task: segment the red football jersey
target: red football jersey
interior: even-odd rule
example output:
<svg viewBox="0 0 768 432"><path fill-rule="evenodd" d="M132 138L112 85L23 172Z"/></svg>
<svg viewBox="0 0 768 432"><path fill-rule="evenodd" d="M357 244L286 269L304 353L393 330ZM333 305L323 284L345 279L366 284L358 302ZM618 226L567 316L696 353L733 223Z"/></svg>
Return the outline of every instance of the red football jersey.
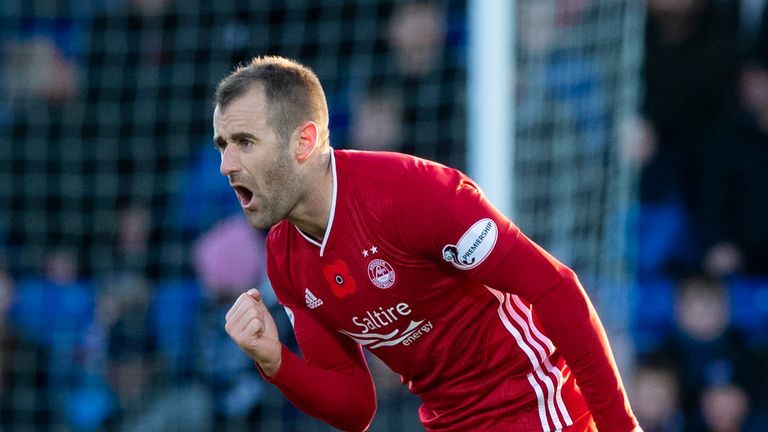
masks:
<svg viewBox="0 0 768 432"><path fill-rule="evenodd" d="M311 238L286 221L279 222L268 234L268 274L278 297L290 316L304 360L283 349L283 361L277 375L271 379L297 407L342 429L364 429L372 413L372 384L359 346L365 347L400 375L410 390L424 401L418 415L428 431L562 431L591 413L601 431L631 431L637 423L630 409L601 324L574 273L524 236L513 223L495 209L473 182L459 171L403 154L333 150L333 200L328 226L322 243Z"/></svg>

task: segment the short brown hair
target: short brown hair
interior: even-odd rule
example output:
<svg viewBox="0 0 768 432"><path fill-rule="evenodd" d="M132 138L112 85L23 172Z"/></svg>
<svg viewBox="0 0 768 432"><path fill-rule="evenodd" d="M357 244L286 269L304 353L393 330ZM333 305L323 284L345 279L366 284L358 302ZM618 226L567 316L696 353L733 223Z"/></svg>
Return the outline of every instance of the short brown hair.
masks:
<svg viewBox="0 0 768 432"><path fill-rule="evenodd" d="M314 121L319 127L318 138L321 143L328 140L328 111L326 99L319 79L311 69L293 60L277 56L262 56L253 58L250 64L237 67L234 71L220 82L215 94L215 103L223 111L235 100L242 96L257 84L262 84L268 104L267 111L270 123L279 137L286 141L295 128L305 121Z"/></svg>

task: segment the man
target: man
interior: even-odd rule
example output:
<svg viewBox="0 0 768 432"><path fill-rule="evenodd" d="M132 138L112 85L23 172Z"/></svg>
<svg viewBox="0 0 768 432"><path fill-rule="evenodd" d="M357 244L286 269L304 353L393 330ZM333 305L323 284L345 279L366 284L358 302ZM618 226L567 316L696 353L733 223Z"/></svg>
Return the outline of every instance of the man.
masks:
<svg viewBox="0 0 768 432"><path fill-rule="evenodd" d="M304 360L282 346L272 318L255 288L241 295L226 316L226 332L255 362L264 376L301 410L345 431L365 431L375 412L374 386L360 346L364 346L400 375L411 391L421 397L420 419L428 431L538 431L571 430L631 431L638 425L630 408L603 329L596 314L573 272L533 243L487 201L475 184L460 172L435 163L396 153L341 151L329 147L328 112L323 90L316 76L304 66L280 57L261 57L223 79L217 91L214 116L215 144L221 153L221 173L228 177L250 224L259 230L272 227L267 240L268 277L293 326Z"/></svg>

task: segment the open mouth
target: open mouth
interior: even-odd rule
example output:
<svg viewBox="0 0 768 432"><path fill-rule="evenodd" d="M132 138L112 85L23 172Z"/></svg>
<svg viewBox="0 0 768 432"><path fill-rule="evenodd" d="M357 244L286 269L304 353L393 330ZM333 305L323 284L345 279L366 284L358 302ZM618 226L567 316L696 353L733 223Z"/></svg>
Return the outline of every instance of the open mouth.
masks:
<svg viewBox="0 0 768 432"><path fill-rule="evenodd" d="M251 204L254 195L252 191L247 188L243 186L235 186L233 187L240 201L241 206L245 208Z"/></svg>

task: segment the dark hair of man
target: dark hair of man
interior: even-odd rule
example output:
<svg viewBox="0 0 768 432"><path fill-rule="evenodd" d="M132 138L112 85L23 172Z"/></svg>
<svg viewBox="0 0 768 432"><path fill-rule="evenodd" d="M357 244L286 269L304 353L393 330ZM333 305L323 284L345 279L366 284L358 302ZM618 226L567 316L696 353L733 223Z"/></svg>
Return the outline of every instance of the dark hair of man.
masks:
<svg viewBox="0 0 768 432"><path fill-rule="evenodd" d="M268 121L280 138L287 141L295 128L305 121L314 121L318 127L318 142L323 143L329 139L328 124L328 109L323 89L318 78L312 70L298 62L277 56L261 56L253 59L249 64L240 66L220 82L215 94L215 103L223 111L233 102L244 95L256 85L261 85L266 97Z"/></svg>

